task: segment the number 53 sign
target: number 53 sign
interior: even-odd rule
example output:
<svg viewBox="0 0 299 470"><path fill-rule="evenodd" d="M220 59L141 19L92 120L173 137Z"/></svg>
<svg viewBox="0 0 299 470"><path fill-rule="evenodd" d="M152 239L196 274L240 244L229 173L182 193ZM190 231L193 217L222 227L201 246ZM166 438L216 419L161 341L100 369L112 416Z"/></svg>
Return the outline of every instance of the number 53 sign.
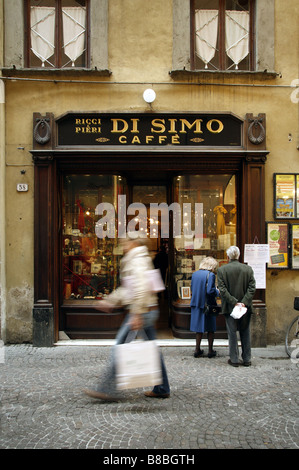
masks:
<svg viewBox="0 0 299 470"><path fill-rule="evenodd" d="M17 191L20 192L24 192L28 191L28 184L27 184L21 183L23 184L17 184Z"/></svg>

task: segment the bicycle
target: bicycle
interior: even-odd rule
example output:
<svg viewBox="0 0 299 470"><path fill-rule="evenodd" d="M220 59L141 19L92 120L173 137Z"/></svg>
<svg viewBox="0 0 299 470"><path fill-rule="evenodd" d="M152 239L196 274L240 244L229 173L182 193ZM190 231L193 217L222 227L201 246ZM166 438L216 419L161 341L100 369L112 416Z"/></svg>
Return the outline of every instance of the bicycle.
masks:
<svg viewBox="0 0 299 470"><path fill-rule="evenodd" d="M285 350L289 357L291 357L293 352L297 349L298 349L298 353L296 354L297 358L299 354L299 316L295 317L289 325L286 333L285 342ZM295 297L294 302L294 308L295 310L299 310L299 297Z"/></svg>

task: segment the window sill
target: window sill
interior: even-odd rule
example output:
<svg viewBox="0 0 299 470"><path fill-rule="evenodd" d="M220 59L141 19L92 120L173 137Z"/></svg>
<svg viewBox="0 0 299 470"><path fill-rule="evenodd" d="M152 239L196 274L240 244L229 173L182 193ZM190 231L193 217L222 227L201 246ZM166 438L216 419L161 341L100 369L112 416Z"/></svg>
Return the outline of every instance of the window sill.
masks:
<svg viewBox="0 0 299 470"><path fill-rule="evenodd" d="M59 69L55 68L51 69L45 68L22 68L18 69L14 67L11 68L5 67L1 69L3 77L28 78L35 77L45 77L54 79L64 77L104 77L109 77L112 73L109 69L101 70L86 68L63 68Z"/></svg>
<svg viewBox="0 0 299 470"><path fill-rule="evenodd" d="M214 78L233 77L238 76L254 78L259 79L271 79L276 78L281 76L281 74L274 71L253 71L231 70L227 71L197 70L187 70L184 69L180 70L172 70L168 73L174 80L188 78L192 77L197 78Z"/></svg>

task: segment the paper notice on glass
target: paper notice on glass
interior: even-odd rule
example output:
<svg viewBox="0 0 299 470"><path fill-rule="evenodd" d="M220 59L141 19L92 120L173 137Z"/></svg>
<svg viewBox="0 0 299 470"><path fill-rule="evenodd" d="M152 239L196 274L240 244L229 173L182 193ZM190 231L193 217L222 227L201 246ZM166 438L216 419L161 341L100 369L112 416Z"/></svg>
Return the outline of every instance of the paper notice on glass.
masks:
<svg viewBox="0 0 299 470"><path fill-rule="evenodd" d="M241 304L236 304L236 305L230 315L235 319L239 319L247 312L247 308L242 306Z"/></svg>
<svg viewBox="0 0 299 470"><path fill-rule="evenodd" d="M252 263L248 263L252 268L253 270L256 283L256 289L265 289L266 287L266 264L259 264L261 263L256 264Z"/></svg>
<svg viewBox="0 0 299 470"><path fill-rule="evenodd" d="M259 264L268 263L269 261L269 244L245 244L244 257L244 262L249 264L250 265L255 264Z"/></svg>

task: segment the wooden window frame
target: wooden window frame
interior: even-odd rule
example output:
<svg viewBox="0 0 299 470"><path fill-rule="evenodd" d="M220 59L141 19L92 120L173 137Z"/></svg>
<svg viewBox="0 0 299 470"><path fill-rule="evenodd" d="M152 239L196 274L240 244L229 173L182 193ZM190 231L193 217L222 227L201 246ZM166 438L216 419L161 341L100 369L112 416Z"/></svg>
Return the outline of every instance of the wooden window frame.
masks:
<svg viewBox="0 0 299 470"><path fill-rule="evenodd" d="M62 46L62 0L55 0L56 17L55 26L55 38L54 67L45 67L42 69L49 71L49 70L65 68L66 69L70 68L74 69L83 68L90 68L90 0L85 0L86 12L86 41L85 66L62 67L62 58L61 54ZM24 17L25 31L24 51L25 65L28 68L42 68L41 66L37 67L30 65L30 49L31 45L30 22L30 0L25 0L24 11L25 19Z"/></svg>
<svg viewBox="0 0 299 470"><path fill-rule="evenodd" d="M256 71L256 63L255 59L256 53L255 40L256 4L256 0L249 0L250 5L249 7L250 19L249 26L250 24L249 37L249 70L240 70L243 71ZM219 68L216 70L220 72L226 71L225 36L225 12L226 0L219 0L219 45L220 43L219 52ZM190 60L191 70L195 70L195 33L195 14L194 16L195 8L195 0L190 0L190 47ZM233 72L233 69L229 70Z"/></svg>

